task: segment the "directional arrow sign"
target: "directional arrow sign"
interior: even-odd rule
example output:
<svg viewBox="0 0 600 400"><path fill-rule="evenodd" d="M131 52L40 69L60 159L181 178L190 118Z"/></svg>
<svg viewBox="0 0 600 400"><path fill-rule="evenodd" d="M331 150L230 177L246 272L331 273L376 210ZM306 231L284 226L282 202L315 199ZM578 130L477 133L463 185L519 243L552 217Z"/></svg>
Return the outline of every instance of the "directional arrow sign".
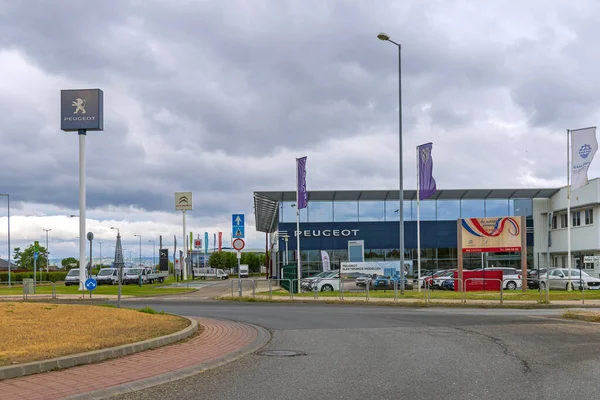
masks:
<svg viewBox="0 0 600 400"><path fill-rule="evenodd" d="M97 283L95 279L91 278L89 278L85 281L85 285L84 283L86 289L91 291L95 289L97 287Z"/></svg>
<svg viewBox="0 0 600 400"><path fill-rule="evenodd" d="M37 260L38 260L39 256L39 252L38 251L34 251L34 259Z"/></svg>
<svg viewBox="0 0 600 400"><path fill-rule="evenodd" d="M232 237L235 238L244 238L245 236L245 221L244 214L232 214Z"/></svg>

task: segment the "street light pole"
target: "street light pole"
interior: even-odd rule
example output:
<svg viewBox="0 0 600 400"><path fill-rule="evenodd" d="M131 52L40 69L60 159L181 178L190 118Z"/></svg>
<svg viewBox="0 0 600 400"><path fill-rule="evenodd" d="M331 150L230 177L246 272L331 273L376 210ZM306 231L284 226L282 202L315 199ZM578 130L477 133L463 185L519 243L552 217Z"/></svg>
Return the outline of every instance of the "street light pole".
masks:
<svg viewBox="0 0 600 400"><path fill-rule="evenodd" d="M155 243L156 245L155 240L150 240L147 242L152 242L153 244L153 271L155 267L156 269L156 260Z"/></svg>
<svg viewBox="0 0 600 400"><path fill-rule="evenodd" d="M401 45L390 39L390 36L384 33L380 33L376 36L381 40L389 42L395 45L398 50L398 95L399 107L398 111L399 121L399 130L398 134L399 138L399 234L400 254L401 294L404 294L405 287L404 260L404 224L403 201L403 168L402 123L402 109L401 60Z"/></svg>
<svg viewBox="0 0 600 400"><path fill-rule="evenodd" d="M101 241L99 241L98 244L99 244L100 256L100 267L101 269L103 265L102 258L102 246L103 242Z"/></svg>
<svg viewBox="0 0 600 400"><path fill-rule="evenodd" d="M49 253L48 236L48 232L52 230L53 229L44 229L42 230L46 232L46 271L48 274L49 270L49 257L50 251Z"/></svg>
<svg viewBox="0 0 600 400"><path fill-rule="evenodd" d="M141 235L137 235L137 234L133 236L140 238L139 239L139 264L141 267L142 263L142 253L141 248L142 244L142 239Z"/></svg>
<svg viewBox="0 0 600 400"><path fill-rule="evenodd" d="M8 194L0 194L0 196L6 196L7 198L7 210L8 228L8 286L10 289L11 285L11 241L10 220L10 195Z"/></svg>

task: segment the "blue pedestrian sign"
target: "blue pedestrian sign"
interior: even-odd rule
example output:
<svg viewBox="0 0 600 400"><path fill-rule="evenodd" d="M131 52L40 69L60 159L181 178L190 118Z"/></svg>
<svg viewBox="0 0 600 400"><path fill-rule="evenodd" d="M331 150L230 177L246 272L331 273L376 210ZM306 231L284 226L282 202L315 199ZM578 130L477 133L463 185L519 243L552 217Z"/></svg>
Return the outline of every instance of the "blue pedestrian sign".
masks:
<svg viewBox="0 0 600 400"><path fill-rule="evenodd" d="M34 253L34 260L35 260L37 261L39 257L39 253L40 252L36 251Z"/></svg>
<svg viewBox="0 0 600 400"><path fill-rule="evenodd" d="M90 291L94 290L97 286L97 281L93 278L88 278L85 282L85 288Z"/></svg>
<svg viewBox="0 0 600 400"><path fill-rule="evenodd" d="M232 238L244 238L245 236L245 229L244 214L232 214Z"/></svg>

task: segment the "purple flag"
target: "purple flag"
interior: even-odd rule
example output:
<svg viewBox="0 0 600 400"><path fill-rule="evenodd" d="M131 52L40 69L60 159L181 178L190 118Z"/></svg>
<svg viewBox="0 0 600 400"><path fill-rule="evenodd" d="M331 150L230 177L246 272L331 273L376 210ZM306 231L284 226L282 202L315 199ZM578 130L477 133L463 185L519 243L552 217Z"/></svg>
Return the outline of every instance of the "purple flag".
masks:
<svg viewBox="0 0 600 400"><path fill-rule="evenodd" d="M306 164L307 156L300 158L296 159L297 163L297 192L298 202L297 206L299 210L307 207L308 198L307 194L306 185Z"/></svg>
<svg viewBox="0 0 600 400"><path fill-rule="evenodd" d="M433 165L431 153L432 151L432 143L427 143L417 147L418 158L419 184L419 200L423 200L432 196L436 191L436 182L432 175Z"/></svg>

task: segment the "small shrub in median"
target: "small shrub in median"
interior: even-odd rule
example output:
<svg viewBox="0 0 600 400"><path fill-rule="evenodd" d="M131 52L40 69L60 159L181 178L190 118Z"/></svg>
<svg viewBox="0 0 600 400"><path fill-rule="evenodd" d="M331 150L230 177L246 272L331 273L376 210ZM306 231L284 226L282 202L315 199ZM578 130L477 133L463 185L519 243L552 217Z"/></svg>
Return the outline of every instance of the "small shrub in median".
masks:
<svg viewBox="0 0 600 400"><path fill-rule="evenodd" d="M140 312L150 314L164 314L164 311L157 312L157 311L150 307L144 307L144 308L137 310Z"/></svg>
<svg viewBox="0 0 600 400"><path fill-rule="evenodd" d="M55 282L62 281L65 279L67 272L38 272L38 280ZM20 272L16 273L11 273L11 282L21 282L25 279L33 279L35 273L31 272ZM0 282L8 282L8 272L0 272Z"/></svg>

